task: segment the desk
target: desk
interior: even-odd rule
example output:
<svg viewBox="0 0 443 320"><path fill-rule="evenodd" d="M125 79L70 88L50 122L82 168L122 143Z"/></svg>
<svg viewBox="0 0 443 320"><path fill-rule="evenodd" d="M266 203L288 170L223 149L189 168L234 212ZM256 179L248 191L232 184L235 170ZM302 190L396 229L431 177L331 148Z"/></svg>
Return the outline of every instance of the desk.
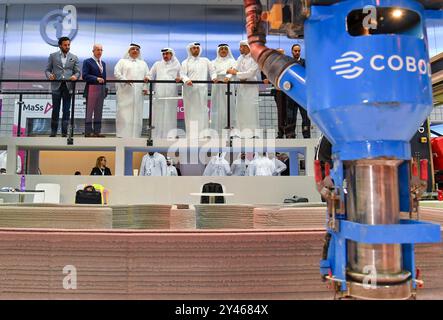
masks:
<svg viewBox="0 0 443 320"><path fill-rule="evenodd" d="M215 197L220 196L226 197L227 196L234 196L234 194L232 193L190 193L191 196L205 196L209 197L209 202L210 204L214 204L215 202Z"/></svg>
<svg viewBox="0 0 443 320"><path fill-rule="evenodd" d="M33 195L43 193L46 191L42 190L25 190L23 191L0 191L0 195L18 195L19 197L19 202L22 203L24 202L25 195Z"/></svg>

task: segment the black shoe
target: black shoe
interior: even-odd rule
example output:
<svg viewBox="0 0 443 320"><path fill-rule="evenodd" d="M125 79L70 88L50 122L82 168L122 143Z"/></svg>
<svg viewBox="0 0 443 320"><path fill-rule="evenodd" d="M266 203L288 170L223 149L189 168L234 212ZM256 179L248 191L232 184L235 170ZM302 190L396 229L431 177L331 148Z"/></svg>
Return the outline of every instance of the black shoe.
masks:
<svg viewBox="0 0 443 320"><path fill-rule="evenodd" d="M62 137L67 137L67 134L65 132L63 135L62 133Z"/></svg>
<svg viewBox="0 0 443 320"><path fill-rule="evenodd" d="M51 137L56 137L56 133L52 133L48 136Z"/></svg>
<svg viewBox="0 0 443 320"><path fill-rule="evenodd" d="M103 134L99 133L94 133L94 135L92 136L102 138L107 137Z"/></svg>

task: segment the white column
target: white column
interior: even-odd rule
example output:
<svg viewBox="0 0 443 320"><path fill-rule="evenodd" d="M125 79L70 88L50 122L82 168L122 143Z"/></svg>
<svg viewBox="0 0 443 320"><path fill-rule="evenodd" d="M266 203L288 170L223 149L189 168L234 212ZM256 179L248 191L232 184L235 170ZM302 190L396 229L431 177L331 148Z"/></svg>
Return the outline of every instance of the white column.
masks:
<svg viewBox="0 0 443 320"><path fill-rule="evenodd" d="M7 159L6 170L7 174L16 174L17 162L17 146L13 144L8 144L7 149Z"/></svg>

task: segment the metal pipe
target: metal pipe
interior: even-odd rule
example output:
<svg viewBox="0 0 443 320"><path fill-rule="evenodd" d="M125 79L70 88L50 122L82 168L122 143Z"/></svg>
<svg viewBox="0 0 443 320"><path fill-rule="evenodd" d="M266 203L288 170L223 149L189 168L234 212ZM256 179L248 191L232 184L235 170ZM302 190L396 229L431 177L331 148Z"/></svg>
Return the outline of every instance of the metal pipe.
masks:
<svg viewBox="0 0 443 320"><path fill-rule="evenodd" d="M74 131L75 104L76 88L76 82L73 82L72 93L72 99L71 104L72 102L71 110L70 129L69 133L68 134L67 144L70 145L74 144L73 143Z"/></svg>
<svg viewBox="0 0 443 320"><path fill-rule="evenodd" d="M230 130L231 128L231 86L230 82L227 82L227 89L226 93L227 97L227 125L226 129Z"/></svg>
<svg viewBox="0 0 443 320"><path fill-rule="evenodd" d="M275 50L269 48L265 46L266 40L266 22L262 20L261 16L262 14L262 6L259 0L244 0L246 20L246 28L249 45L251 50L251 54L254 59L259 65L260 68L270 81L279 89L278 84L278 80L280 76L289 66L293 65L296 61L292 58L282 54Z"/></svg>
<svg viewBox="0 0 443 320"><path fill-rule="evenodd" d="M149 82L149 110L148 129L148 133L147 146L151 146L153 145L152 136L152 131L153 127L152 126L153 106L153 82Z"/></svg>
<svg viewBox="0 0 443 320"><path fill-rule="evenodd" d="M88 83L84 80L75 80L77 81L69 80L53 80L31 79L0 79L0 83L43 83L56 82L60 82L73 83L71 82L80 83ZM106 82L107 84L112 83L138 83L145 84L145 80L107 80ZM263 81L229 81L233 84L263 84ZM176 84L177 82L174 80L150 80L150 82L155 83L167 84L170 83ZM194 80L191 82L199 84L213 84L213 81L203 80ZM51 91L48 91L48 94L51 94ZM183 82L178 82L181 83Z"/></svg>
<svg viewBox="0 0 443 320"><path fill-rule="evenodd" d="M398 179L398 167L402 160L366 160L361 160L346 162L346 179L348 187L347 208L347 220L363 224L371 225L398 224L400 220L399 190ZM410 274L403 271L401 245L383 244L372 245L348 241L348 276L352 281L362 282L369 272L376 275L377 284L394 284L403 282L409 278Z"/></svg>
<svg viewBox="0 0 443 320"><path fill-rule="evenodd" d="M149 84L149 110L148 129L148 134L149 140L151 137L152 129L152 125L153 107L153 84L151 81Z"/></svg>
<svg viewBox="0 0 443 320"><path fill-rule="evenodd" d="M16 132L18 138L19 137L21 136L21 126L22 110L24 102L23 101L23 95L21 92L19 95L19 101L18 103L19 107L18 116L17 133Z"/></svg>
<svg viewBox="0 0 443 320"><path fill-rule="evenodd" d="M266 40L266 22L262 20L262 6L259 0L244 0L245 13L246 17L246 30L252 57L256 61L263 72L276 88L282 90L280 80L286 73L290 72L293 79L297 79L297 86L302 89L304 94L298 95L294 95L287 91L293 90L293 86L285 89L285 93L287 93L303 107L306 109L305 87L304 74L297 74L297 68L292 68L290 67L296 65L296 60L288 56L284 55L277 51L269 48L265 46ZM295 83L291 83L291 85L295 85Z"/></svg>

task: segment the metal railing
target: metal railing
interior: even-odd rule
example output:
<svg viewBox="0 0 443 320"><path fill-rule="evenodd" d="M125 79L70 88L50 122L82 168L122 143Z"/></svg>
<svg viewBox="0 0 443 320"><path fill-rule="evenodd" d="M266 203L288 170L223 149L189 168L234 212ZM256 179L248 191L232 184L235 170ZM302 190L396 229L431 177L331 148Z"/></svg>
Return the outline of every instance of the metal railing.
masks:
<svg viewBox="0 0 443 320"><path fill-rule="evenodd" d="M67 83L72 83L72 92L70 116L70 129L68 130L67 145L73 145L74 140L75 101L75 96L78 94L84 94L84 92L76 89L77 84L82 83L88 84L85 80L43 80L21 79L0 79L0 83L52 83L56 82ZM185 85L183 81L165 80L150 80L146 82L142 80L107 80L104 85L110 84L127 83L139 83L149 85L148 96L149 102L148 135L147 146L153 146L152 133L152 129L156 129L152 125L154 90L153 86L156 84L180 84ZM192 80L192 84L201 84L224 85L226 86L227 107L227 125L224 129L231 130L231 100L230 98L233 94L232 85L241 84L257 85L258 84L267 84L262 81L230 81L226 82L218 81L217 82L205 80ZM18 103L19 107L18 117L17 136L21 137L21 127L22 107L24 103L23 99L23 95L47 95L52 94L52 90L46 91L37 91L31 90L27 91L9 90L0 89L0 94L7 95L18 95L19 99ZM115 95L117 92L109 92L108 95ZM259 94L262 96L265 94ZM270 94L266 94L268 97Z"/></svg>

